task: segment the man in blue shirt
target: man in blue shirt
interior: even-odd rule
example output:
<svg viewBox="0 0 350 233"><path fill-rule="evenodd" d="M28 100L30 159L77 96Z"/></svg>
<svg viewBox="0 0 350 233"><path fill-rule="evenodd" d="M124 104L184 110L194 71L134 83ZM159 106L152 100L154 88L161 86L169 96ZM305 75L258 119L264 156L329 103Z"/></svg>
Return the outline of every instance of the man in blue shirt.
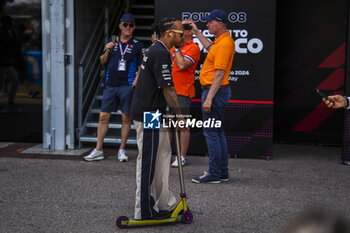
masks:
<svg viewBox="0 0 350 233"><path fill-rule="evenodd" d="M89 161L95 161L104 159L103 151L102 150L104 138L108 130L108 125L111 113L117 111L119 106L122 113L122 123L121 138L122 138L118 153L118 158L121 162L129 160L125 152L125 146L130 130L131 124L130 109L132 97L132 89L136 84L139 71L142 60L142 54L143 44L132 36L135 29L135 17L131 14L128 13L123 15L120 21L119 28L121 32L115 41L108 42L100 58L102 64L107 64L105 85L106 85L103 95L101 110L99 120L97 135L97 142L96 147L89 155L84 157L84 160Z"/></svg>

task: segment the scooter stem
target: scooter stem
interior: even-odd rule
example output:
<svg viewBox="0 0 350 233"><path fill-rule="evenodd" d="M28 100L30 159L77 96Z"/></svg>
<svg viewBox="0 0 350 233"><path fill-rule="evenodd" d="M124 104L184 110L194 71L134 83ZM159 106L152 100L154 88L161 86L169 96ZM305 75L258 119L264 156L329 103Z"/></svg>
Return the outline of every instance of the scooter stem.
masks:
<svg viewBox="0 0 350 233"><path fill-rule="evenodd" d="M183 175L182 161L180 153L180 145L179 140L178 131L179 130L175 129L175 137L176 145L177 157L179 172L179 177L181 189L181 194L185 194L184 180Z"/></svg>

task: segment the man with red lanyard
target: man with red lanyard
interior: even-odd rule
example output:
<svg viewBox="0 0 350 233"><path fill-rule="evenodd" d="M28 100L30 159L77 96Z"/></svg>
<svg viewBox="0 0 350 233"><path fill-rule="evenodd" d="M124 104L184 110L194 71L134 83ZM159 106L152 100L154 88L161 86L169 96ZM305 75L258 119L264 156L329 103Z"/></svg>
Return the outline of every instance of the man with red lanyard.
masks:
<svg viewBox="0 0 350 233"><path fill-rule="evenodd" d="M135 29L135 19L132 14L126 13L121 18L119 26L121 33L115 41L108 42L100 58L102 64L107 64L105 86L102 102L97 133L97 142L96 147L89 155L84 157L84 160L91 161L104 160L104 155L102 149L104 138L108 130L108 125L111 114L111 112L116 112L119 106L122 113L122 119L121 142L118 153L118 161L128 161L128 157L125 152L125 148L131 125L131 119L130 112L132 97L132 90L136 83L143 56L142 51L144 45L133 37L133 32Z"/></svg>
<svg viewBox="0 0 350 233"><path fill-rule="evenodd" d="M195 70L198 62L200 58L200 50L197 44L193 43L193 33L189 24L192 21L188 20L184 20L182 23L189 26L184 28L183 42L181 47L173 47L171 50L173 61L173 66L172 75L175 89L178 97L178 101L181 109L181 113L185 116L190 114L190 108L191 100L195 95L195 89L194 85L195 77ZM180 128L180 143L181 161L183 167L187 162L186 155L189 144L190 138L190 130L186 128ZM178 161L176 155L174 162L170 165L173 167L178 167Z"/></svg>
<svg viewBox="0 0 350 233"><path fill-rule="evenodd" d="M207 26L210 34L215 35L216 40L212 43L200 32L194 22L190 22L194 33L208 52L207 56L200 72L200 82L202 86L202 109L203 121L215 118L223 123L224 119L224 109L228 102L231 96L231 90L229 86L229 77L232 65L235 49L234 41L227 30L228 17L226 12L220 9L213 9L209 15L204 17L203 20L207 21ZM209 172L199 177L193 178L191 182L198 183L218 183L229 180L228 165L228 149L225 134L222 128L209 127L202 129L207 143L209 158Z"/></svg>

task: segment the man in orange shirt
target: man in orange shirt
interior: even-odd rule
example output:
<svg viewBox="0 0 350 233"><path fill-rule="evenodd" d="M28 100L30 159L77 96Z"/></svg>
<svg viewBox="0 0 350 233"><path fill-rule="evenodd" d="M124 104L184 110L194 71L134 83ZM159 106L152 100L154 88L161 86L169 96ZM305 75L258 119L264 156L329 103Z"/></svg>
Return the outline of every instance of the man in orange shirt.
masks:
<svg viewBox="0 0 350 233"><path fill-rule="evenodd" d="M173 61L173 67L172 74L173 80L182 114L185 116L190 114L190 108L191 100L195 95L195 89L194 85L195 77L195 70L198 62L200 58L200 50L197 44L193 43L193 33L190 27L186 29L184 26L183 42L180 48L173 47L171 50ZM181 161L183 167L187 162L186 155L189 144L190 136L190 130L186 128L180 128L180 143ZM176 155L174 162L170 165L173 167L178 167L178 161ZM189 20L184 20L182 23L185 25L192 22Z"/></svg>
<svg viewBox="0 0 350 233"><path fill-rule="evenodd" d="M231 96L231 90L229 86L229 77L232 65L234 55L235 47L234 41L227 30L228 17L225 11L218 9L213 9L209 15L203 18L207 23L209 33L215 35L216 40L212 43L200 32L194 22L191 22L192 30L204 47L208 52L200 73L200 82L202 86L202 109L203 121L210 119L220 120L222 124L224 120L224 109L228 102ZM214 127L203 128L207 144L209 157L209 173L206 173L202 176L191 179L195 183L218 183L229 180L228 165L228 152L225 134L222 127L218 128Z"/></svg>

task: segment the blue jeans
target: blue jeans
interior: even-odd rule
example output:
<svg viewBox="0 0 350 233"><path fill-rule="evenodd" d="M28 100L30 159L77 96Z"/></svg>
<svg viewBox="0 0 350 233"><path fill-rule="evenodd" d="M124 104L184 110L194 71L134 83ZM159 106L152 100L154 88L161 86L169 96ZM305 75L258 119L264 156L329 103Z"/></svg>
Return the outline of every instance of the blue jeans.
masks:
<svg viewBox="0 0 350 233"><path fill-rule="evenodd" d="M221 177L228 176L228 152L227 143L223 127L219 128L211 127L213 128L203 128L204 135L206 139L208 149L209 157L209 173L217 179L221 179ZM204 121L210 118L215 118L215 120L221 120L221 127L224 120L224 109L228 102L231 96L231 91L230 87L219 88L219 89L213 99L210 113L206 113L202 111L203 121ZM202 91L202 106L206 98L209 90L209 89Z"/></svg>

